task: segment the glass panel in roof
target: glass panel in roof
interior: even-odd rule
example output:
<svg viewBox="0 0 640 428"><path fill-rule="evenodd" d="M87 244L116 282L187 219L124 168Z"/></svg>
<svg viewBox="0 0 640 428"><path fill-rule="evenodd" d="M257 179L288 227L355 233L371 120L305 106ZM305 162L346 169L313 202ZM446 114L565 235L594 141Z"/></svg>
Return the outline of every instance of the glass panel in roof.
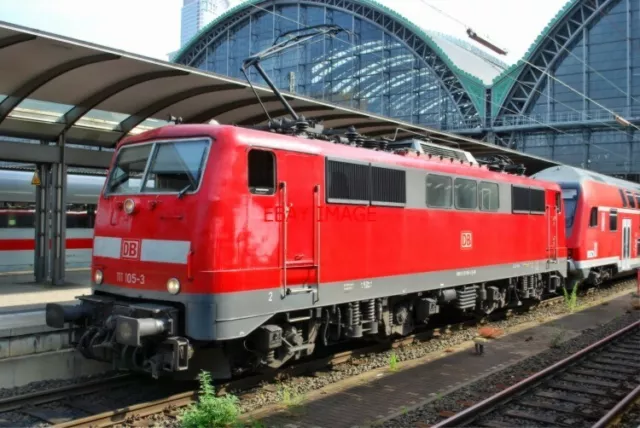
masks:
<svg viewBox="0 0 640 428"><path fill-rule="evenodd" d="M131 130L129 134L135 135L158 127L163 126L170 123L168 121L159 119L149 118L142 122L138 126Z"/></svg>
<svg viewBox="0 0 640 428"><path fill-rule="evenodd" d="M119 124L122 121L129 117L129 115L121 113L104 111L96 109L92 109L75 124L78 126L108 130L114 130Z"/></svg>
<svg viewBox="0 0 640 428"><path fill-rule="evenodd" d="M56 122L74 106L70 105L32 99L25 99L10 113L10 117L48 122Z"/></svg>

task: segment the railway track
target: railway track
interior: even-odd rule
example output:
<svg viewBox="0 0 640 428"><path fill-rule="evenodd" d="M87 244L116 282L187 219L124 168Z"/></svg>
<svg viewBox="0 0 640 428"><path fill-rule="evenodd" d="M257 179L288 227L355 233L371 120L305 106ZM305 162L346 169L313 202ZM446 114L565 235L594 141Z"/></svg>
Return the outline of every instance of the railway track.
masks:
<svg viewBox="0 0 640 428"><path fill-rule="evenodd" d="M556 363L549 367L437 424L433 428L468 426L483 427L548 426L604 428L623 414L627 408L640 398L640 321L636 322Z"/></svg>
<svg viewBox="0 0 640 428"><path fill-rule="evenodd" d="M103 427L132 423L136 420L158 414L176 415L179 410L198 400L198 391L192 383L175 384L158 386L158 382L147 378L128 374L123 374L116 377L3 399L0 399L0 426L32 426L37 423L59 427L78 427L82 426ZM217 395L248 390L270 381L298 376L333 367L363 356L446 336L454 331L473 327L493 319L509 317L519 312L562 303L565 298L558 296L541 302L534 306L497 312L481 319L472 319L428 329L418 333L401 338L362 346L288 366L275 372L248 376L231 381L215 384ZM30 418L31 422L27 425L16 424L15 418L5 418L6 414L21 415ZM91 397L100 394L100 399Z"/></svg>

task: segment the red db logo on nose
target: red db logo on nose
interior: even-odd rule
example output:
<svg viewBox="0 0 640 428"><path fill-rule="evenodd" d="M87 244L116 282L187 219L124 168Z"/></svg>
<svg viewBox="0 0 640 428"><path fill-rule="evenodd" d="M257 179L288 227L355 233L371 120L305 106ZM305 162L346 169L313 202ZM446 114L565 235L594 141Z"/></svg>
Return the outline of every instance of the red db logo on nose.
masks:
<svg viewBox="0 0 640 428"><path fill-rule="evenodd" d="M462 232L461 235L461 248L472 248L472 233L470 232Z"/></svg>
<svg viewBox="0 0 640 428"><path fill-rule="evenodd" d="M128 259L132 259L136 260L140 258L140 240L132 240L123 240L121 247L121 258Z"/></svg>

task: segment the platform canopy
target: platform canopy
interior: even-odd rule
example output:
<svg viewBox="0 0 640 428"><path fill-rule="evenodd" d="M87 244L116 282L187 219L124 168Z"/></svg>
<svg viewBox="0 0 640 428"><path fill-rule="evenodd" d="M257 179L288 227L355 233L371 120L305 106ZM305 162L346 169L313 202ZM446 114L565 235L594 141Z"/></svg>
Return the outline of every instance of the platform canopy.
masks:
<svg viewBox="0 0 640 428"><path fill-rule="evenodd" d="M165 124L169 116L181 117L185 123L205 123L212 119L224 124L251 125L265 123L267 119L250 87L246 82L174 64L6 23L0 22L0 135L54 141L65 135L65 142L111 149L126 135L139 133ZM292 94L286 93L286 98L298 113L308 118L322 119L325 128L345 129L353 124L359 133L373 137L405 137L417 134L428 136L433 142L467 150L476 156L505 154L515 162L525 164L528 175L557 164L552 161L461 136L422 127ZM20 150L16 143L0 143L0 160L35 162L28 156L36 152L33 145L27 150ZM286 116L286 112L268 88L258 87L258 92L272 117ZM83 161L76 152L77 165L90 166L91 160Z"/></svg>

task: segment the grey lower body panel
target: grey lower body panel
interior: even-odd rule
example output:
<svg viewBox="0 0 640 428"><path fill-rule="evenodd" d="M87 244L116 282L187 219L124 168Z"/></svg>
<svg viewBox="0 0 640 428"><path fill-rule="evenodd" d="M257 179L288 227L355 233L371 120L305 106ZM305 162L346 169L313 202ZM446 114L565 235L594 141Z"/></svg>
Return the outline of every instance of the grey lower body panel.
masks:
<svg viewBox="0 0 640 428"><path fill-rule="evenodd" d="M135 298L179 302L185 305L186 335L194 339L206 341L235 339L245 337L277 313L302 310L363 300L407 294L499 280L528 275L558 272L564 278L567 274L567 259L563 258L550 263L547 259L542 260L454 270L373 278L366 278L357 280L289 287L290 295L283 288L273 288L233 293L207 294L185 294L171 295L165 292L136 290L110 285L93 286L95 291Z"/></svg>

